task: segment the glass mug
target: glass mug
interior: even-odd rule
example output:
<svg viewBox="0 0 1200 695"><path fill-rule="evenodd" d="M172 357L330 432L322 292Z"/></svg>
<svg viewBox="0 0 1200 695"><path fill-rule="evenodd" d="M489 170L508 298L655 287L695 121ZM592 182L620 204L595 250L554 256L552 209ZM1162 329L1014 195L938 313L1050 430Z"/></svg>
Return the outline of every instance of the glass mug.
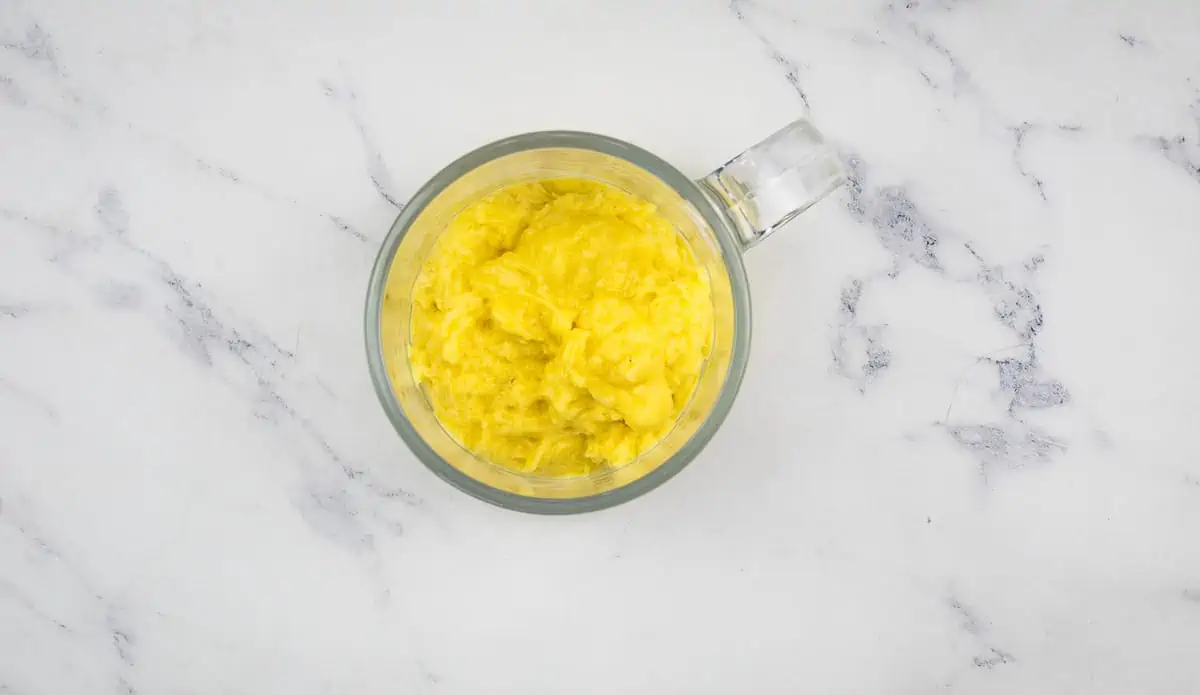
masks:
<svg viewBox="0 0 1200 695"><path fill-rule="evenodd" d="M505 508L534 513L577 513L610 507L646 493L675 475L701 451L726 417L742 381L749 353L751 307L742 254L844 183L845 175L839 157L809 122L802 120L792 123L696 182L656 156L627 142L591 133L554 131L518 135L483 146L452 163L423 185L399 214L382 245L371 273L365 316L367 358L375 390L394 428L417 457L438 476L470 495ZM688 242L709 277L714 311L714 332L711 350L691 399L664 440L626 466L578 477L548 477L519 472L485 461L463 447L441 427L426 396L409 369L409 335L382 335L381 312L386 303L406 327L411 313L411 291L423 263L450 222L465 206L510 184L555 178L582 178L609 184L656 205L658 210Z"/></svg>

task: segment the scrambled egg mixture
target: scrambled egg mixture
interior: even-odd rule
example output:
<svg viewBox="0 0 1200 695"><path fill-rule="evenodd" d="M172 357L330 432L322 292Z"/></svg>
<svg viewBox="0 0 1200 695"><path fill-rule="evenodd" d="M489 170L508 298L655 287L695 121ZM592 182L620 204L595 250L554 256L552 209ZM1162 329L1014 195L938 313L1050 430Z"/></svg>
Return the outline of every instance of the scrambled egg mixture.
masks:
<svg viewBox="0 0 1200 695"><path fill-rule="evenodd" d="M648 203L608 185L583 180L563 179L511 185L472 204L453 220L422 267L413 291L410 359L415 379L425 387L437 417L450 434L477 455L511 469L548 476L576 476L621 466L640 456L666 435L689 400L711 346L714 316L708 277L682 236Z"/></svg>

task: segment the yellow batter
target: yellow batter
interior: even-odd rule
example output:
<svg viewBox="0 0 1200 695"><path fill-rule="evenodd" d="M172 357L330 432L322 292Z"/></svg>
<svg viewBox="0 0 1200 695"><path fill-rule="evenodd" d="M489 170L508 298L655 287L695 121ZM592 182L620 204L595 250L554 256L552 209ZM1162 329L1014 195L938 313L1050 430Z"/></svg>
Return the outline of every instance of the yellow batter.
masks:
<svg viewBox="0 0 1200 695"><path fill-rule="evenodd" d="M686 242L650 204L610 186L583 180L559 179L509 186L470 205L454 219L423 266L413 289L411 365L415 379L425 387L437 417L450 434L481 457L511 469L549 476L583 475L629 463L664 437L688 402L711 346L714 315L708 279ZM385 309L382 318L385 330L397 319Z"/></svg>

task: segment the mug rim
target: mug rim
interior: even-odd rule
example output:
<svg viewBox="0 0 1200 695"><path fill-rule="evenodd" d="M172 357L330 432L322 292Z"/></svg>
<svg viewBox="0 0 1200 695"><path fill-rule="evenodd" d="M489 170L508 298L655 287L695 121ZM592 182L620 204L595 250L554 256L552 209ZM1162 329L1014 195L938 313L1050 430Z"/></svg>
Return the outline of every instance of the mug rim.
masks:
<svg viewBox="0 0 1200 695"><path fill-rule="evenodd" d="M574 514L609 508L644 495L676 475L699 454L728 415L743 380L748 360L751 322L749 291L742 255L730 222L700 185L661 158L637 146L609 136L579 131L556 130L531 132L507 137L481 146L456 159L424 183L401 209L381 244L370 274L364 317L367 361L374 390L391 424L414 455L439 478L472 497L506 509L537 514ZM586 149L626 160L657 177L686 200L713 230L730 282L734 307L734 330L732 354L718 397L699 429L677 451L650 472L626 485L583 497L569 498L541 498L517 494L488 485L464 473L437 454L413 427L394 392L384 360L380 322L383 296L394 256L410 226L430 202L454 181L485 163L517 152L551 148Z"/></svg>

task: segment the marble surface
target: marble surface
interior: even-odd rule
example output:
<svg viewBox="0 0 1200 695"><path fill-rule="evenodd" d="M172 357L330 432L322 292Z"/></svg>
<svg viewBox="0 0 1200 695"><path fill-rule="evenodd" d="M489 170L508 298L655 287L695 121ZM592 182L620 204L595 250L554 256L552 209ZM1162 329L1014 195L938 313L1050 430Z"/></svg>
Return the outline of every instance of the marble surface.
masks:
<svg viewBox="0 0 1200 695"><path fill-rule="evenodd" d="M1200 2L969 0L507 2L0 0L0 694L283 693L1196 693L1200 688L1200 367L1195 355L1200 295ZM494 509L454 491L419 465L396 437L373 395L364 360L360 316L370 263L397 208L438 167L472 147L514 132L561 127L609 133L652 149L696 177L798 115L808 114L845 153L852 183L749 254L756 334L747 380L732 414L704 454L664 488L620 508L572 518L539 518Z"/></svg>

